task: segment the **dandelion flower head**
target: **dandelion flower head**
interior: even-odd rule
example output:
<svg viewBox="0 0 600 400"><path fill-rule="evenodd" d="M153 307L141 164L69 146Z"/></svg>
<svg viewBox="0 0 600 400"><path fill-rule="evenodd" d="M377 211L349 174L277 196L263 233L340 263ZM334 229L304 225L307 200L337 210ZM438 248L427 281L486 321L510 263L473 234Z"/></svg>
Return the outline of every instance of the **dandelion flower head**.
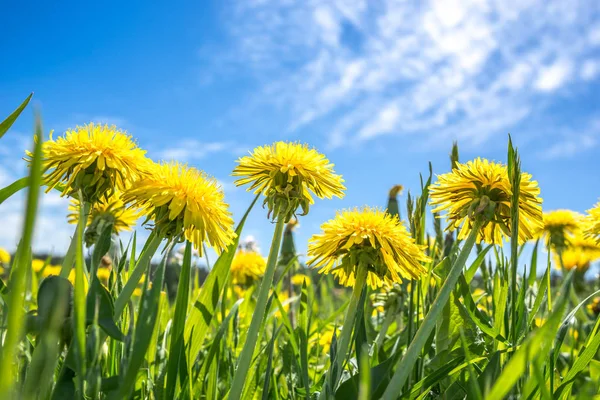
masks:
<svg viewBox="0 0 600 400"><path fill-rule="evenodd" d="M511 236L511 205L512 189L506 166L484 159L478 158L466 163L456 163L456 167L451 172L437 176L438 180L430 189L431 204L435 207L432 212L446 211L446 217L449 231L459 230L458 238L463 239L468 236L472 228L474 220L478 215L483 215L484 223L477 236L477 242L483 241L487 243L502 244L503 238ZM538 196L540 192L537 182L532 180L530 175L522 172L520 181L519 200L519 228L518 237L519 243L523 243L531 238L542 226L542 211L541 206L542 200Z"/></svg>
<svg viewBox="0 0 600 400"><path fill-rule="evenodd" d="M236 182L237 186L250 184L249 190L266 195L263 205L268 206L269 216L275 219L282 217L286 223L294 216L298 208L302 209L302 215L308 214L309 206L314 203L311 193L321 198L343 197L345 188L342 177L336 174L333 169L334 165L322 154L304 144L283 142L277 142L272 145L256 147L251 154L240 158L233 172L234 176L240 177Z"/></svg>
<svg viewBox="0 0 600 400"><path fill-rule="evenodd" d="M429 258L424 253L424 247L416 245L413 239L399 219L378 209L365 207L361 209L346 210L337 213L336 217L321 226L322 233L314 235L309 241L308 256L308 265L320 269L319 273L332 273L344 286L354 286L358 268L367 268L367 283L373 288L378 288L385 284L400 282L404 279L417 279L427 271L421 262L428 262Z"/></svg>

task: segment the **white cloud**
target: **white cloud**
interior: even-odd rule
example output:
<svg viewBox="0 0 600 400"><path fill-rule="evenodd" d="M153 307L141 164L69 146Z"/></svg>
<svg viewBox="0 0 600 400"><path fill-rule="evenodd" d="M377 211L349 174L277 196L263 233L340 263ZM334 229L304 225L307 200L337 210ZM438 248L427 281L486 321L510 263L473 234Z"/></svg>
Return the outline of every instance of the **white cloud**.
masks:
<svg viewBox="0 0 600 400"><path fill-rule="evenodd" d="M596 78L600 72L600 61L596 60L586 60L582 65L580 73L582 79L586 81L592 80Z"/></svg>
<svg viewBox="0 0 600 400"><path fill-rule="evenodd" d="M282 113L289 109L289 131L295 131L319 122L329 126L328 135L330 145L339 146L389 133L418 134L426 139L442 136L458 138L473 137L475 126L479 143L498 133L504 134L523 119L540 112L549 96L553 96L568 83L588 80L597 73L587 61L600 44L600 11L593 0L581 0L574 4L557 1L534 0L497 2L490 0L385 0L374 2L333 0L326 3L314 0L263 1L240 1L235 9L227 15L235 42L233 52L242 70L251 70L265 85L256 95L264 102L273 102ZM394 112L385 111L392 104Z"/></svg>
<svg viewBox="0 0 600 400"><path fill-rule="evenodd" d="M564 85L568 80L572 71L572 63L568 60L560 60L552 64L541 69L534 84L535 88L541 91L553 91Z"/></svg>
<svg viewBox="0 0 600 400"><path fill-rule="evenodd" d="M563 129L561 137L548 147L539 153L539 157L543 159L552 160L562 158L569 158L581 153L589 151L600 145L600 120L596 119L588 123L586 127L577 132L572 129Z"/></svg>
<svg viewBox="0 0 600 400"><path fill-rule="evenodd" d="M235 146L229 142L201 142L195 139L186 139L176 144L176 145L157 152L158 158L167 161L175 161L188 162L204 158L212 154L227 151Z"/></svg>

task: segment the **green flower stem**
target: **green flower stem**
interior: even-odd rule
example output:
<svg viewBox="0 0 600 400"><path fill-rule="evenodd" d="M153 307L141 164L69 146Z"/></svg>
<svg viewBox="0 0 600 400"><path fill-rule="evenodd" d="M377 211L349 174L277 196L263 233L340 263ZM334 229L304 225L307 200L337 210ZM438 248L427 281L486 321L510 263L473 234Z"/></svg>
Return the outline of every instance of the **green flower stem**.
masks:
<svg viewBox="0 0 600 400"><path fill-rule="evenodd" d="M281 246L282 237L284 226L284 220L280 214L277 220L268 258L265 274L260 285L258 297L256 305L251 322L242 351L240 355L228 398L230 400L239 400L242 394L244 385L255 349L258 336L265 312L270 290L272 284L277 263L279 250Z"/></svg>
<svg viewBox="0 0 600 400"><path fill-rule="evenodd" d="M114 315L115 319L118 319L125 308L146 269L148 264L156 252L163 238L155 232L157 231L152 231L139 258L125 285L116 300L114 306Z"/></svg>
<svg viewBox="0 0 600 400"><path fill-rule="evenodd" d="M324 388L320 393L319 399L326 399L328 395L326 388L332 372L335 371L335 377L330 388L334 392L338 384L340 378L342 374L342 370L350 345L351 338L359 301L366 282L368 271L367 267L359 267L357 272L356 279L348 306L343 325L339 341L337 347L335 364L331 364L329 369L326 374L324 382Z"/></svg>
<svg viewBox="0 0 600 400"><path fill-rule="evenodd" d="M87 224L87 217L89 214L92 205L88 202L83 202L83 215L86 217L83 219L79 218L78 222L67 252L64 258L60 274L60 277L68 278L70 272L72 267L75 260L76 251L78 243L77 237L77 233L81 226L82 231L84 230Z"/></svg>
<svg viewBox="0 0 600 400"><path fill-rule="evenodd" d="M412 370L420 354L436 324L437 320L440 316L446 303L455 287L473 247L478 233L483 223L480 219L474 221L471 231L462 248L457 258L453 264L447 278L424 320L407 350L405 355L400 359L396 365L395 372L382 397L382 400L395 400L399 397L401 390Z"/></svg>
<svg viewBox="0 0 600 400"><path fill-rule="evenodd" d="M382 345L385 338L390 325L394 320L397 311L394 305L390 310L386 310L386 314L384 320L382 324L379 332L375 340L373 348L377 348L378 352Z"/></svg>

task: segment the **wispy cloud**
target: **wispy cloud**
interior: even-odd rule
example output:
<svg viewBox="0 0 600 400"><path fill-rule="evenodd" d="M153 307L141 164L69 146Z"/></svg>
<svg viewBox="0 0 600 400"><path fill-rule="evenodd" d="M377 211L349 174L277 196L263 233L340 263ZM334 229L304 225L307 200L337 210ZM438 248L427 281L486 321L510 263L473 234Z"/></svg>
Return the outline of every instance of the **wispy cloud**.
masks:
<svg viewBox="0 0 600 400"><path fill-rule="evenodd" d="M551 145L538 154L540 158L550 160L573 157L578 154L592 150L600 145L600 119L596 119L587 124L586 128L576 131L569 129L563 129L558 139Z"/></svg>
<svg viewBox="0 0 600 400"><path fill-rule="evenodd" d="M168 161L177 161L188 162L200 160L210 155L223 152L232 152L236 147L232 142L204 142L194 139L186 139L180 141L173 146L157 151L157 158Z"/></svg>
<svg viewBox="0 0 600 400"><path fill-rule="evenodd" d="M600 35L600 8L595 0L582 0L573 2L534 0L524 1L458 0L404 1L386 0L371 2L364 0L323 2L319 1L298 1L256 0L239 2L233 11L226 13L235 42L233 51L243 69L250 66L263 83L260 96L276 103L278 109L289 110L289 130L294 131L322 121L328 127L328 142L335 147L351 142L370 140L385 134L416 134L429 138L443 136L483 140L498 133L505 133L523 119L541 112L551 96L560 96L578 82L588 82L598 78Z"/></svg>

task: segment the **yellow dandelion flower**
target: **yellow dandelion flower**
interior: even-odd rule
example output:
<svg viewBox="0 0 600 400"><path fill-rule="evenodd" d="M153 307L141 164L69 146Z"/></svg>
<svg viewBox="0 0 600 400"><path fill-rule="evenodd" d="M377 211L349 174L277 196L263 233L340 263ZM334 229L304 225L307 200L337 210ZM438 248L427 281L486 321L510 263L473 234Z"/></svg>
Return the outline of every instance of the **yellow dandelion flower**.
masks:
<svg viewBox="0 0 600 400"><path fill-rule="evenodd" d="M46 264L47 263L43 260L37 259L33 259L32 262L32 268L34 272L39 272L43 269Z"/></svg>
<svg viewBox="0 0 600 400"><path fill-rule="evenodd" d="M292 276L291 280L292 284L298 286L302 286L305 280L307 285L310 285L311 281L311 278L307 275L303 274L296 274Z"/></svg>
<svg viewBox="0 0 600 400"><path fill-rule="evenodd" d="M3 248L0 248L0 264L4 265L8 265L9 264L11 260L11 256L9 252Z"/></svg>
<svg viewBox="0 0 600 400"><path fill-rule="evenodd" d="M4 275L6 271L4 267L0 266L0 276L3 276Z"/></svg>
<svg viewBox="0 0 600 400"><path fill-rule="evenodd" d="M241 250L236 253L232 262L230 271L232 276L232 283L236 285L241 285L246 287L250 286L259 280L264 274L266 266L266 260L258 253L254 251L249 251Z"/></svg>
<svg viewBox="0 0 600 400"><path fill-rule="evenodd" d="M59 276L62 268L63 267L59 266L48 265L43 269L42 273L42 277L55 276Z"/></svg>
<svg viewBox="0 0 600 400"><path fill-rule="evenodd" d="M99 280L106 282L110 278L111 272L111 270L107 268L98 268L97 272L97 276Z"/></svg>
<svg viewBox="0 0 600 400"><path fill-rule="evenodd" d="M568 237L577 234L580 230L583 217L581 214L570 210L561 209L543 213L543 228L537 233L541 237L546 237L547 242L552 248L564 249L568 244Z"/></svg>
<svg viewBox="0 0 600 400"><path fill-rule="evenodd" d="M343 197L345 188L341 176L334 173L333 166L325 156L303 144L297 143L277 142L272 145L256 147L249 156L240 157L232 175L242 177L235 182L237 186L251 184L249 190L266 195L263 205L268 205L269 215L276 219L281 215L285 222L290 220L298 208L302 208L302 215L308 214L309 206L314 203L311 193L321 198Z"/></svg>
<svg viewBox="0 0 600 400"><path fill-rule="evenodd" d="M313 236L309 242L308 257L308 265L320 269L319 273L331 273L339 279L340 284L347 286L354 286L358 268L367 268L367 282L373 288L379 288L385 283L401 282L402 278L417 279L427 270L421 263L430 260L423 252L424 248L416 244L404 226L398 219L380 210L367 207L361 209L347 210L337 213L336 217L321 226L322 233Z"/></svg>
<svg viewBox="0 0 600 400"><path fill-rule="evenodd" d="M233 229L233 220L224 199L224 195L222 190L215 179L192 167L176 163L161 163L153 166L150 174L135 182L127 193L123 196L123 200L133 206L144 210L150 218L154 220L155 229L160 236L172 240L180 240L183 236L192 243L201 255L203 242L207 241L215 250L219 252L232 243L235 233Z"/></svg>
<svg viewBox="0 0 600 400"><path fill-rule="evenodd" d="M142 293L142 289L140 288L135 288L133 292L133 296L136 297L141 297Z"/></svg>
<svg viewBox="0 0 600 400"><path fill-rule="evenodd" d="M488 243L502 244L503 237L510 237L510 219L511 213L510 206L512 194L512 190L506 166L498 163L491 162L485 159L478 158L463 164L456 162L456 168L449 173L439 175L438 180L430 189L431 205L436 206L432 212L447 211L446 218L449 223L447 230L452 231L459 229L458 239L466 239L473 225L475 214L483 213L486 217L486 221L478 233L477 242L484 241ZM540 191L536 181L531 181L531 175L522 172L521 177L519 197L519 243L523 243L532 238L534 234L540 230L542 226L541 200L538 196Z"/></svg>
<svg viewBox="0 0 600 400"><path fill-rule="evenodd" d="M115 189L126 190L130 184L144 174L149 161L145 156L145 151L138 148L136 144L129 135L113 126L90 123L67 131L65 135L54 140L50 135L50 140L43 143L44 163L44 168L48 173L44 176L48 186L47 192L59 185L64 186L63 195L75 195L78 190L82 191L84 201L93 203L106 195L110 195Z"/></svg>
<svg viewBox="0 0 600 400"><path fill-rule="evenodd" d="M101 199L94 204L90 212L88 219L88 226L92 226L96 222L102 220L113 224L114 233L117 234L123 231L131 231L135 225L141 214L139 210L126 207L119 192L115 191L112 195L105 199ZM79 201L76 199L72 199L69 206L69 210L72 211L68 216L68 222L72 224L77 224L79 213Z"/></svg>
<svg viewBox="0 0 600 400"><path fill-rule="evenodd" d="M333 341L334 332L336 332L336 336L339 337L339 332L340 334L339 328L332 327L325 330L319 334L319 346L321 349L322 353L326 354L329 353L332 341Z"/></svg>
<svg viewBox="0 0 600 400"><path fill-rule="evenodd" d="M595 242L580 235L576 235L568 238L568 245L561 251L561 255L555 252L555 261L557 266L561 268L561 256L562 258L562 264L566 270L577 269L581 271L587 270L592 262L600 259L600 245L595 243Z"/></svg>
<svg viewBox="0 0 600 400"><path fill-rule="evenodd" d="M594 207L587 211L588 215L585 217L584 224L584 233L586 237L593 239L600 244L600 200Z"/></svg>

